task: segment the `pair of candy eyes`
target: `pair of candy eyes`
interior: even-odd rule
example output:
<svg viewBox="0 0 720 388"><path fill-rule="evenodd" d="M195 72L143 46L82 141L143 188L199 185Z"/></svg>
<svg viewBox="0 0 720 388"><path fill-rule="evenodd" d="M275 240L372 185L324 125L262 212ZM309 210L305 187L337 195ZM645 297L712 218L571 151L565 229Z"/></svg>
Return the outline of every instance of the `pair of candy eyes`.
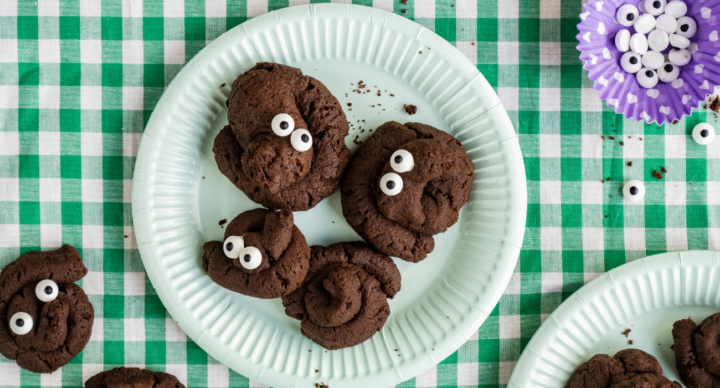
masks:
<svg viewBox="0 0 720 388"><path fill-rule="evenodd" d="M274 117L271 123L271 128L275 134L281 137L291 136L290 140L293 148L300 152L308 151L312 146L312 136L308 130L304 129L299 129L295 130L294 120L289 114L281 113Z"/></svg>
<svg viewBox="0 0 720 388"><path fill-rule="evenodd" d="M32 318L27 312L18 312L13 315L10 320L10 328L13 333L17 335L25 335L31 331L34 323ZM57 297L59 293L59 287L54 281L47 279L41 281L36 285L35 292L37 298L42 302L48 303L54 301Z"/></svg>
<svg viewBox="0 0 720 388"><path fill-rule="evenodd" d="M408 172L414 167L414 160L412 154L405 150L397 150L392 155L390 159L390 163L393 170L399 173ZM381 191L385 194L391 196L397 195L402 191L403 183L401 176L396 173L387 173L381 178L380 185Z"/></svg>
<svg viewBox="0 0 720 388"><path fill-rule="evenodd" d="M223 249L226 256L227 257L234 260L238 259L242 266L247 269L250 270L256 269L262 262L262 255L259 249L251 246L245 247L243 238L240 236L229 236L223 243Z"/></svg>

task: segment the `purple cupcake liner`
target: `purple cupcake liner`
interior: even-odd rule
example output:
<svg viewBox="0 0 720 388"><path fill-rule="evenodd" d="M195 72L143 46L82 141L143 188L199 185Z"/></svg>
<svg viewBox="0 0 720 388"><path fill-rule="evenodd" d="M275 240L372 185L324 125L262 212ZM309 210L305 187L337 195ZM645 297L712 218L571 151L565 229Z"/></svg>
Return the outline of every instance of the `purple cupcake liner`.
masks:
<svg viewBox="0 0 720 388"><path fill-rule="evenodd" d="M625 28L613 19L617 8L624 4L632 4L638 7L639 0L591 0L584 6L585 12L580 15L581 22L578 26L579 33L576 37L579 43L577 49L581 52L580 59L585 61L584 68L589 71L589 78L594 81L593 88L599 91L600 98L604 99L608 106L614 107L616 113L641 121L663 123L681 119L691 114L691 110L698 107L720 82L720 27L717 22L720 15L720 0L685 0L688 7L687 15L696 20L698 33L691 39L692 44L688 49L692 54L691 62L682 68L679 78L671 83L660 83L652 89L645 89L638 84L634 74L627 73L621 67L619 61L623 54L615 46L614 40L616 33Z"/></svg>

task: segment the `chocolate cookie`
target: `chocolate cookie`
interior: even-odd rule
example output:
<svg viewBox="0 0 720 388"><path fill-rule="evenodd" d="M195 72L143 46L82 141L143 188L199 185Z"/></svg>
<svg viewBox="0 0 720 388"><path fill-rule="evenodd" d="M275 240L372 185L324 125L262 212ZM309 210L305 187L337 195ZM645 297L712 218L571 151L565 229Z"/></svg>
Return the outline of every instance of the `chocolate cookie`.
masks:
<svg viewBox="0 0 720 388"><path fill-rule="evenodd" d="M433 235L443 232L458 221L460 208L470 199L475 167L460 142L450 135L430 126L418 123L408 123L404 125L391 121L382 125L364 142L355 155L341 186L343 215L356 232L382 253L412 262L421 262L434 248Z"/></svg>
<svg viewBox="0 0 720 388"><path fill-rule="evenodd" d="M293 214L289 210L273 211L262 209L255 209L240 214L227 225L223 242L215 241L208 242L204 245L203 268L214 282L227 289L246 295L264 299L281 297L295 290L304 280L309 267L310 251L304 236L294 224Z"/></svg>
<svg viewBox="0 0 720 388"><path fill-rule="evenodd" d="M135 368L126 368L120 367L108 371L102 372L92 377L85 382L85 388L186 388L175 376L161 372L155 372L143 369Z"/></svg>
<svg viewBox="0 0 720 388"><path fill-rule="evenodd" d="M399 270L390 257L380 253L360 242L346 242L331 245L327 247L313 246L309 269L306 280L300 288L281 299L287 315L301 321L301 333L325 348L331 350L354 346L365 341L382 328L390 313L387 298L393 298L401 288L401 278Z"/></svg>
<svg viewBox="0 0 720 388"><path fill-rule="evenodd" d="M337 189L342 174L349 161L350 151L344 143L349 129L348 122L339 102L322 83L311 77L303 75L299 69L274 63L258 63L251 69L237 78L233 84L228 104L228 124L215 139L213 149L219 170L252 200L271 209L286 209L294 211L308 210Z"/></svg>
<svg viewBox="0 0 720 388"><path fill-rule="evenodd" d="M720 314L715 314L705 319L699 328L691 319L680 320L674 323L672 332L677 370L683 383L690 388L699 388L720 387L720 373L717 373L719 364L718 353L720 349L718 338L720 334Z"/></svg>
<svg viewBox="0 0 720 388"><path fill-rule="evenodd" d="M73 283L84 277L87 271L77 250L69 245L64 245L60 249L46 252L27 252L4 268L0 274L0 352L6 357L16 361L20 367L36 373L51 373L66 364L84 349L90 338L94 319L94 310L83 290Z"/></svg>
<svg viewBox="0 0 720 388"><path fill-rule="evenodd" d="M597 354L578 368L569 381L565 388L681 388L680 384L673 382L662 376L662 368L656 358L646 352L636 349L627 349L619 352L612 357L605 354Z"/></svg>

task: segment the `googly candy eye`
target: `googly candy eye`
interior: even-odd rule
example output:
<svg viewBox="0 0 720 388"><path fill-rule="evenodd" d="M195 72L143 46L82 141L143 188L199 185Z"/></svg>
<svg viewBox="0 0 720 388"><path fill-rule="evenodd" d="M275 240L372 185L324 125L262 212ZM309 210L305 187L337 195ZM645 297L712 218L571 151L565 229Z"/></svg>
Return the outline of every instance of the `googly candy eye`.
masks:
<svg viewBox="0 0 720 388"><path fill-rule="evenodd" d="M624 198L630 201L634 202L639 201L644 197L645 193L645 187L643 183L637 180L629 180L624 184L623 189Z"/></svg>
<svg viewBox="0 0 720 388"><path fill-rule="evenodd" d="M662 31L669 35L674 33L677 29L677 19L667 14L664 14L657 17L656 22L656 30Z"/></svg>
<svg viewBox="0 0 720 388"><path fill-rule="evenodd" d="M313 142L312 136L308 130L304 129L295 130L291 136L291 143L294 149L300 152L308 151L312 146Z"/></svg>
<svg viewBox="0 0 720 388"><path fill-rule="evenodd" d="M645 0L645 8L649 14L657 16L657 15L661 15L665 10L666 4L666 0Z"/></svg>
<svg viewBox="0 0 720 388"><path fill-rule="evenodd" d="M32 330L33 326L33 321L32 317L28 314L24 312L18 312L13 315L10 319L9 324L11 331L17 335L24 335L28 333Z"/></svg>
<svg viewBox="0 0 720 388"><path fill-rule="evenodd" d="M650 49L655 51L660 52L666 49L669 45L669 36L664 32L656 29L651 32L648 36L648 44Z"/></svg>
<svg viewBox="0 0 720 388"><path fill-rule="evenodd" d="M668 58L670 62L678 66L684 66L688 64L691 60L692 56L687 49L678 49L676 48L671 50L668 54Z"/></svg>
<svg viewBox="0 0 720 388"><path fill-rule="evenodd" d="M636 33L647 34L651 31L656 27L656 20L654 16L648 13L647 13L640 16L637 20L634 26Z"/></svg>
<svg viewBox="0 0 720 388"><path fill-rule="evenodd" d="M42 302L48 303L54 301L57 297L59 292L59 288L57 284L51 280L47 279L41 281L37 284L35 289L36 297Z"/></svg>
<svg viewBox="0 0 720 388"><path fill-rule="evenodd" d="M636 75L636 79L641 86L647 89L654 88L652 87L656 86L659 80L655 71L647 68L640 69Z"/></svg>
<svg viewBox="0 0 720 388"><path fill-rule="evenodd" d="M715 135L715 130L711 124L705 123L701 123L696 125L693 131L692 135L694 140L699 144L703 145L707 145L711 143L714 139Z"/></svg>
<svg viewBox="0 0 720 388"><path fill-rule="evenodd" d="M637 54L642 55L646 53L648 49L648 43L647 39L645 35L640 33L636 33L632 35L630 42L630 47L633 52Z"/></svg>
<svg viewBox="0 0 720 388"><path fill-rule="evenodd" d="M256 269L262 262L262 256L261 252L256 248L251 246L247 246L241 251L239 256L239 260L242 266L247 269L250 270Z"/></svg>
<svg viewBox="0 0 720 388"><path fill-rule="evenodd" d="M672 47L684 49L689 47L691 43L689 39L683 36L675 34L673 34L669 36L669 40L670 44Z"/></svg>
<svg viewBox="0 0 720 388"><path fill-rule="evenodd" d="M615 40L615 44L617 49L621 52L627 52L630 48L630 41L631 35L629 30L623 29L616 34Z"/></svg>
<svg viewBox="0 0 720 388"><path fill-rule="evenodd" d="M661 81L668 83L675 81L679 77L680 71L680 67L675 65L668 61L666 61L657 71L658 76Z"/></svg>
<svg viewBox="0 0 720 388"><path fill-rule="evenodd" d="M656 70L661 67L665 60L664 56L662 53L655 51L648 51L644 56L643 54L642 60L643 66L649 69Z"/></svg>
<svg viewBox="0 0 720 388"><path fill-rule="evenodd" d="M682 1L677 0L675 1L671 1L666 5L665 10L665 14L670 16L676 19L678 19L686 15L687 11L687 7L686 3Z"/></svg>
<svg viewBox="0 0 720 388"><path fill-rule="evenodd" d="M678 19L677 22L678 25L675 34L680 35L689 39L694 36L697 31L697 25L694 19L690 17L685 16Z"/></svg>
<svg viewBox="0 0 720 388"><path fill-rule="evenodd" d="M640 56L636 54L631 52L627 52L622 56L621 61L621 66L623 69L625 71L632 74L637 73L642 67L642 60Z"/></svg>
<svg viewBox="0 0 720 388"><path fill-rule="evenodd" d="M381 178L380 183L380 187L382 192L387 195L392 196L399 194L402 190L403 186L403 182L401 177L395 173L387 173Z"/></svg>
<svg viewBox="0 0 720 388"><path fill-rule="evenodd" d="M293 132L294 128L294 120L289 114L282 113L275 116L272 121L271 126L272 129L275 134L281 137L284 137L289 135Z"/></svg>
<svg viewBox="0 0 720 388"><path fill-rule="evenodd" d="M628 27L633 25L638 17L639 13L637 8L633 5L629 4L625 4L617 9L616 15L616 20L622 25Z"/></svg>
<svg viewBox="0 0 720 388"><path fill-rule="evenodd" d="M391 155L390 162L392 168L397 172L401 173L411 171L414 166L414 161L413 157L411 153L405 150L400 149L396 151Z"/></svg>
<svg viewBox="0 0 720 388"><path fill-rule="evenodd" d="M231 259L236 259L239 257L240 253L244 248L244 239L240 236L230 236L223 242L223 249L226 256Z"/></svg>

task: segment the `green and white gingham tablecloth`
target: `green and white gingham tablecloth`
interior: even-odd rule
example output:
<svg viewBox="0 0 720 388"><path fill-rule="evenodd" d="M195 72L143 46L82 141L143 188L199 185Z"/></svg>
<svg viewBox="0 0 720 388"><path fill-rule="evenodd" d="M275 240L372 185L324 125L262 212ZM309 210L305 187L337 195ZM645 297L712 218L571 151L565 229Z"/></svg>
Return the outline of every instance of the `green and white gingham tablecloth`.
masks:
<svg viewBox="0 0 720 388"><path fill-rule="evenodd" d="M252 387L260 385L218 363L187 338L167 314L145 274L135 240L131 216L131 181L142 130L164 89L187 61L218 35L254 16L308 0L80 0L50 0L26 1L0 0L0 267L27 251L54 248L64 243L78 247L90 272L81 282L97 312L92 338L81 355L52 375L30 374L0 356L0 387L35 386L79 386L94 373L115 366L141 366L174 374L190 387ZM621 119L599 100L579 62L575 38L582 0L409 0L407 5L394 0L356 1L412 19L441 35L470 58L499 94L519 134L527 171L529 208L525 240L519 263L500 303L479 331L459 350L436 367L398 386L405 387L505 387L520 353L542 322L565 298L595 276L628 261L661 252L691 249L720 249L720 139L708 147L699 146L688 135L695 124L707 118L701 111L675 125L659 127ZM629 178L645 181L647 192L644 205L623 205L620 185ZM668 168L663 180L654 179L651 171Z"/></svg>

